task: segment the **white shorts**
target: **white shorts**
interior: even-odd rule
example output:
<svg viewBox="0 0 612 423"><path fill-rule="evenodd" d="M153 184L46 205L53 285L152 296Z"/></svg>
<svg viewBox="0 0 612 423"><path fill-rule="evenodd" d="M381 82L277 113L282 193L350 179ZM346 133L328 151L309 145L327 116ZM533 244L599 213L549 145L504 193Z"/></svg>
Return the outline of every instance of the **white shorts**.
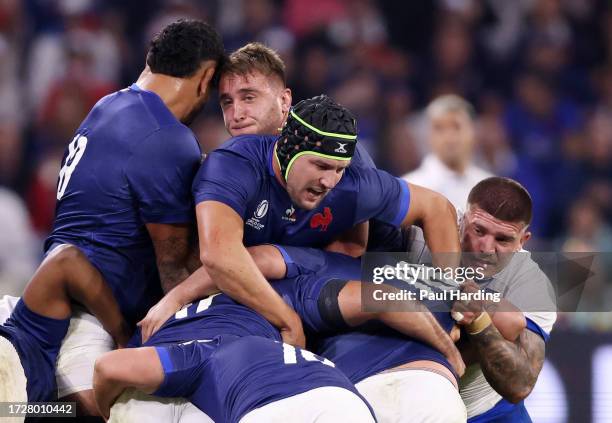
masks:
<svg viewBox="0 0 612 423"><path fill-rule="evenodd" d="M125 423L140 422L163 423L214 423L213 420L187 400L182 398L165 398L155 397L134 389L129 389L124 391L111 408L109 423Z"/></svg>
<svg viewBox="0 0 612 423"><path fill-rule="evenodd" d="M14 309L16 305L20 298L21 297L17 297L5 295L0 298L0 324L3 324L8 318Z"/></svg>
<svg viewBox="0 0 612 423"><path fill-rule="evenodd" d="M248 413L241 419L239 423L284 423L288 422L297 423L335 423L340 422L363 423L374 423L374 419L368 407L361 398L349 390L338 387L321 387L303 393L279 400L256 409Z"/></svg>
<svg viewBox="0 0 612 423"><path fill-rule="evenodd" d="M10 341L3 337L0 337L0 403L9 402L27 402L27 380L18 353ZM24 422L24 417L0 417L0 422Z"/></svg>
<svg viewBox="0 0 612 423"><path fill-rule="evenodd" d="M104 353L113 350L115 346L113 339L103 328L98 319L80 307L73 307L73 314L67 334L62 343L57 360L56 377L59 398L81 391L93 389L93 375L95 360Z"/></svg>
<svg viewBox="0 0 612 423"><path fill-rule="evenodd" d="M457 389L446 377L432 371L416 369L405 369L396 371L374 375L356 384L357 389L363 395L373 408L379 423L413 422L442 423L465 423L467 419L466 409Z"/></svg>

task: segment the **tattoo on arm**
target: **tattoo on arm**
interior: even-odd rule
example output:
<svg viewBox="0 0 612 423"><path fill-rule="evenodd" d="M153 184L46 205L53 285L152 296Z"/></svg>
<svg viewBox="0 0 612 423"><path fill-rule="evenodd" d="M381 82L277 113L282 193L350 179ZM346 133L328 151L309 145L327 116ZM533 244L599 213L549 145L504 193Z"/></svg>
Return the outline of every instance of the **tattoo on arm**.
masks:
<svg viewBox="0 0 612 423"><path fill-rule="evenodd" d="M493 388L508 401L516 403L522 400L530 393L534 386L544 361L545 345L543 339L538 335L525 328L515 342L506 341L493 324L478 334L469 336L470 341L477 349L480 364L486 379Z"/></svg>

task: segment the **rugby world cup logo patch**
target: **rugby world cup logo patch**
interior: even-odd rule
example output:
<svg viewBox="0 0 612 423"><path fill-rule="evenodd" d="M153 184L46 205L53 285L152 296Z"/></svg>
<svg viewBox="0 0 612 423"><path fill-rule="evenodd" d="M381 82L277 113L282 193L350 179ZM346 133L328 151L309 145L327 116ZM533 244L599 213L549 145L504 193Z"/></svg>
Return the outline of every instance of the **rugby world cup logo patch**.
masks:
<svg viewBox="0 0 612 423"><path fill-rule="evenodd" d="M259 219L263 218L267 213L269 206L269 204L267 200L263 200L258 206L254 212L254 216Z"/></svg>

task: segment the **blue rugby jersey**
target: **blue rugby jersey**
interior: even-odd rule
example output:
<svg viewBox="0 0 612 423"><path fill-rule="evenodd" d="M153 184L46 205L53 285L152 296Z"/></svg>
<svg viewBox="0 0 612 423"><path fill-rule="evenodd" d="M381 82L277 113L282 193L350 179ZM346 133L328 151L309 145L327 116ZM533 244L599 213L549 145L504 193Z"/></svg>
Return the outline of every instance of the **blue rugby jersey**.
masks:
<svg viewBox="0 0 612 423"><path fill-rule="evenodd" d="M44 244L46 252L56 243L69 243L78 246L101 272L112 289L126 320L133 322L140 320L162 295L153 246L145 224L150 223L188 223L194 221L193 203L191 195L191 183L201 161L200 148L192 132L175 117L155 93L143 90L134 84L128 88L106 96L97 103L77 130L65 153L58 181L56 215L52 232Z"/></svg>
<svg viewBox="0 0 612 423"><path fill-rule="evenodd" d="M154 395L169 397L187 397L192 403L217 422L235 423L251 411L271 403L318 388L331 386L346 389L361 397L353 385L330 361L319 357L312 353L277 341L255 336L238 337L222 335L211 340L201 339L183 344L156 347L165 374L164 381Z"/></svg>
<svg viewBox="0 0 612 423"><path fill-rule="evenodd" d="M230 139L207 157L194 180L193 192L196 203L211 200L222 202L236 211L244 221L244 242L246 246L268 243L312 247L323 247L357 224L372 218L397 226L402 222L409 209L410 195L406 182L387 173L365 165L365 159L359 159L363 165L349 166L338 184L313 211L302 210L294 207L287 192L275 177L272 165L275 137L269 136L245 135Z"/></svg>

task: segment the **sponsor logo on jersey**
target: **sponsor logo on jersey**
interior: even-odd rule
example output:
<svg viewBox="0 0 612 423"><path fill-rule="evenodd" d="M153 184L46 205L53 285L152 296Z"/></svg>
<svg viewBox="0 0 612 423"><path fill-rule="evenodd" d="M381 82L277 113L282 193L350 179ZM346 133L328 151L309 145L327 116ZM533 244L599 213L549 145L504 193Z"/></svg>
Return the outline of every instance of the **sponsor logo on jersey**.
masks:
<svg viewBox="0 0 612 423"><path fill-rule="evenodd" d="M250 226L257 230L263 229L265 225L259 221L268 213L269 204L267 200L262 200L254 211L253 216L245 221L246 225Z"/></svg>
<svg viewBox="0 0 612 423"><path fill-rule="evenodd" d="M292 205L284 211L286 212L282 218L282 219L293 223L296 221L296 211L293 205Z"/></svg>
<svg viewBox="0 0 612 423"><path fill-rule="evenodd" d="M319 228L320 231L326 231L329 225L333 219L333 215L329 207L325 207L323 213L317 213L313 215L310 221L310 227L313 229Z"/></svg>

